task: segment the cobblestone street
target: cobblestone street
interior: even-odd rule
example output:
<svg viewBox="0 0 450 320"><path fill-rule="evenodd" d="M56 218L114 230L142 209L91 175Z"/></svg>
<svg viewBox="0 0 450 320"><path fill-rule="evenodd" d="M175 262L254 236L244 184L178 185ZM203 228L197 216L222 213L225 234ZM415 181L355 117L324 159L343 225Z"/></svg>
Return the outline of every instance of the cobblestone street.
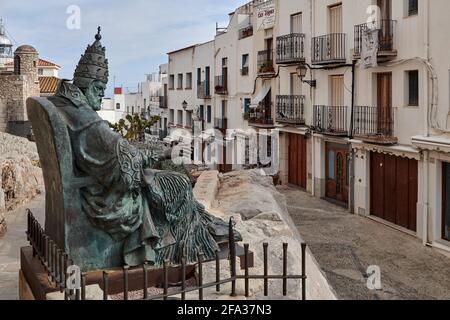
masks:
<svg viewBox="0 0 450 320"><path fill-rule="evenodd" d="M450 299L450 258L432 249L423 246L420 240L372 220L348 213L345 209L313 197L306 193L294 188L282 186L277 189L286 196L288 210L301 235L308 245L339 299ZM369 265L376 265L380 267L382 290L372 291L367 288L365 274Z"/></svg>
<svg viewBox="0 0 450 320"><path fill-rule="evenodd" d="M32 201L20 207L13 211L6 214L6 218L8 229L6 235L2 238L0 238L0 300L15 300L19 299L18 286L20 263L20 248L29 245L27 241L25 233L27 224L26 213L27 208L31 209L36 218L42 223L44 219L44 202L45 195L39 195Z"/></svg>

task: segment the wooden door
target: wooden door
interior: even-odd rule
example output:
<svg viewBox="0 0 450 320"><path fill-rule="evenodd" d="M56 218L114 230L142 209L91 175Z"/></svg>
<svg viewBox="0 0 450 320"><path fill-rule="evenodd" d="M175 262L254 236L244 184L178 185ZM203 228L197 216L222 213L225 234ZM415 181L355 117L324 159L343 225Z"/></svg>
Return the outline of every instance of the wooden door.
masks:
<svg viewBox="0 0 450 320"><path fill-rule="evenodd" d="M307 162L307 139L302 135L290 133L289 136L289 161L289 183L300 187L304 189L308 188L307 187L307 170L306 166Z"/></svg>
<svg viewBox="0 0 450 320"><path fill-rule="evenodd" d="M380 15L379 20L391 20L391 8L392 8L391 4L391 0L377 0L377 4L380 9Z"/></svg>
<svg viewBox="0 0 450 320"><path fill-rule="evenodd" d="M442 174L442 239L450 241L450 163L443 163Z"/></svg>
<svg viewBox="0 0 450 320"><path fill-rule="evenodd" d="M343 145L327 143L326 148L326 197L344 203L348 203L349 174L349 152L347 146Z"/></svg>
<svg viewBox="0 0 450 320"><path fill-rule="evenodd" d="M415 232L417 227L417 220L416 216L417 212L418 168L418 163L416 160L392 156L379 153L371 153L370 191L371 197L371 214L382 219Z"/></svg>
<svg viewBox="0 0 450 320"><path fill-rule="evenodd" d="M392 134L392 73L378 73L377 76L377 92L378 124L378 133L384 135L388 136Z"/></svg>

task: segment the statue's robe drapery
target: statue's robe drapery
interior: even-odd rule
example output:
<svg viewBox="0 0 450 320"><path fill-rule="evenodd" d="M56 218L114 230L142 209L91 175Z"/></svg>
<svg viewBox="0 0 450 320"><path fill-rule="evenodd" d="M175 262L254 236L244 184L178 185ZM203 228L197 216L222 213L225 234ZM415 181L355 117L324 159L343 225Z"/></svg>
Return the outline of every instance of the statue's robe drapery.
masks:
<svg viewBox="0 0 450 320"><path fill-rule="evenodd" d="M110 129L108 123L100 118L89 106L80 90L72 84L62 81L56 95L49 98L58 108L59 113L66 123L69 131L77 175L92 177L92 183L80 190L81 194L83 212L95 226L102 230L118 241L124 241L123 262L131 266L135 266L147 262L160 266L164 259L178 263L183 249L189 263L197 260L197 253L203 253L206 258L213 258L218 247L217 243L228 239L228 227L225 222L208 214L203 206L194 199L190 179L183 174L152 169L153 164L158 161L158 156L150 151L139 150Z"/></svg>

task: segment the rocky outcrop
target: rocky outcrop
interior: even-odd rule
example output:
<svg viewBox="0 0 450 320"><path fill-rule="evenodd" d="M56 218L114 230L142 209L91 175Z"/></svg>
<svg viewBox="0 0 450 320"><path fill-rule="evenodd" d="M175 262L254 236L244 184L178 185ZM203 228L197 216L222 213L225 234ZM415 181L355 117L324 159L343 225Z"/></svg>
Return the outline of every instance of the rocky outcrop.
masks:
<svg viewBox="0 0 450 320"><path fill-rule="evenodd" d="M217 193L209 211L213 214L227 221L232 217L236 222L236 228L241 234L243 238L243 243L248 243L251 250L254 254L254 267L250 269L250 274L263 275L263 244L268 242L268 273L272 275L281 275L283 271L283 243L288 243L287 261L288 265L288 274L301 275L301 240L287 211L285 198L274 187L272 177L267 176L259 170L251 170L249 171L239 171L219 175L219 185ZM327 282L309 251L306 252L307 285L307 299L334 299L335 297ZM263 297L263 281L250 280L250 299L283 299L282 292L282 280L269 280L269 297ZM221 293L215 292L214 288L205 290L205 299L230 299L230 284L222 286ZM287 299L301 299L301 280L288 280L288 292ZM215 282L215 263L209 263L204 266L205 283ZM199 187L208 185L207 190L213 190L214 173L209 173L203 177L207 180L202 182ZM237 299L244 299L244 281L236 281ZM229 277L229 264L226 260L221 262L221 279ZM189 298L196 299L195 292ZM243 270L237 270L238 274L243 274ZM239 259L236 263L239 267Z"/></svg>
<svg viewBox="0 0 450 320"><path fill-rule="evenodd" d="M35 143L31 142L26 139L4 133L0 133L0 225L0 234L6 230L6 226L4 217L6 212L12 210L18 206L32 199L38 194L44 191L44 187L42 171L39 165L39 158Z"/></svg>

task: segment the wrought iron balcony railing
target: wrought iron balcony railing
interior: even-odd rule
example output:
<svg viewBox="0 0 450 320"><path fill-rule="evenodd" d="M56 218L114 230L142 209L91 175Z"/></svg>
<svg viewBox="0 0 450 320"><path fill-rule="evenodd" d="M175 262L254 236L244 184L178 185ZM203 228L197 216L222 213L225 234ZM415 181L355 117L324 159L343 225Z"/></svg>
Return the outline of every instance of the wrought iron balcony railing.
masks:
<svg viewBox="0 0 450 320"><path fill-rule="evenodd" d="M371 106L354 106L353 132L354 136L360 138L365 141L386 144L395 144L398 140L394 135L394 117L392 109L387 109Z"/></svg>
<svg viewBox="0 0 450 320"><path fill-rule="evenodd" d="M348 135L347 112L347 106L322 106L314 105L313 122L313 127L314 131L332 135Z"/></svg>
<svg viewBox="0 0 450 320"><path fill-rule="evenodd" d="M312 40L312 64L325 64L346 63L346 34L342 33L334 33L318 37L314 37Z"/></svg>
<svg viewBox="0 0 450 320"><path fill-rule="evenodd" d="M211 97L210 89L210 85L209 81L204 81L197 84L197 98L200 99L210 99Z"/></svg>
<svg viewBox="0 0 450 320"><path fill-rule="evenodd" d="M277 36L276 59L276 64L282 64L299 63L305 61L304 52L304 47L305 35L303 34L294 33L278 37Z"/></svg>
<svg viewBox="0 0 450 320"><path fill-rule="evenodd" d="M274 66L273 55L273 51L271 50L266 50L262 51L259 51L257 57L258 74L273 73L275 72Z"/></svg>
<svg viewBox="0 0 450 320"><path fill-rule="evenodd" d="M242 39L249 37L253 35L253 26L251 25L248 26L239 30L239 40Z"/></svg>
<svg viewBox="0 0 450 320"><path fill-rule="evenodd" d="M244 76L248 76L249 74L249 67L243 67L241 70L241 75Z"/></svg>
<svg viewBox="0 0 450 320"><path fill-rule="evenodd" d="M258 107L251 109L248 118L249 125L257 125L272 126L274 125L274 121L271 115L272 113L272 103L265 102L261 102L258 106Z"/></svg>
<svg viewBox="0 0 450 320"><path fill-rule="evenodd" d="M225 130L227 129L227 118L214 118L214 126L216 129L220 129Z"/></svg>
<svg viewBox="0 0 450 320"><path fill-rule="evenodd" d="M216 94L225 95L227 94L227 77L226 75L222 75L220 76L216 76L215 79L215 92Z"/></svg>
<svg viewBox="0 0 450 320"><path fill-rule="evenodd" d="M276 121L280 123L286 123L290 124L301 125L305 124L304 111L304 105L305 95L278 95L276 99Z"/></svg>
<svg viewBox="0 0 450 320"><path fill-rule="evenodd" d="M363 36L366 31L370 29L374 29L378 30L379 55L383 55L395 53L394 46L394 28L396 21L392 20L380 20L373 23L366 23L355 26L354 33L354 56L360 56L362 51L363 41Z"/></svg>

